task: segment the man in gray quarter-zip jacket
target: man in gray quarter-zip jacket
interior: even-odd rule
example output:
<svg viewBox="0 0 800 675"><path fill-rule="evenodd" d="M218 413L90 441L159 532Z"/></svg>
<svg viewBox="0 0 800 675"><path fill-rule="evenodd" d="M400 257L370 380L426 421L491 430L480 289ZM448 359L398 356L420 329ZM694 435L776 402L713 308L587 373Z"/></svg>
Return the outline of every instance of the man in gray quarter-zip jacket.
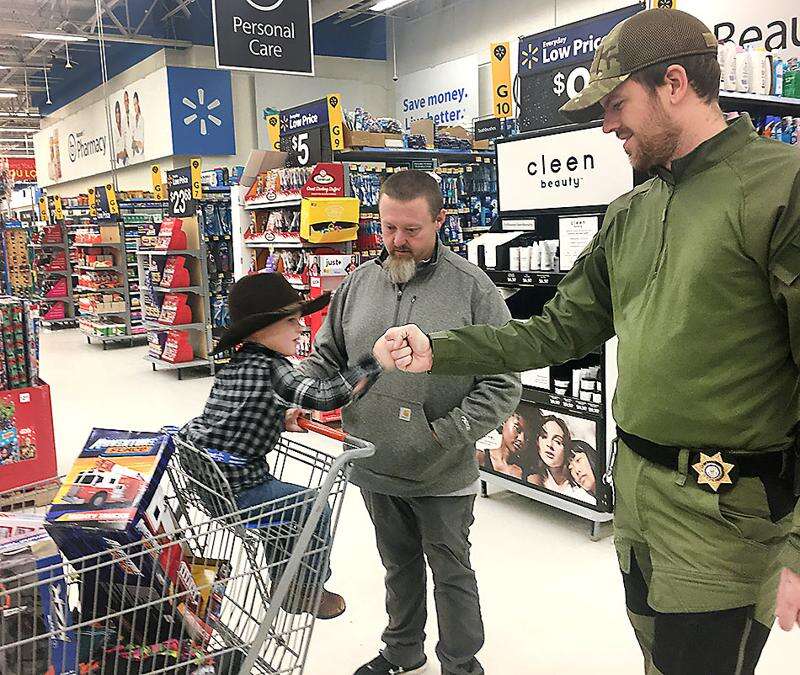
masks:
<svg viewBox="0 0 800 675"><path fill-rule="evenodd" d="M413 376L397 371L385 374L367 394L343 410L343 424L348 433L375 443L375 456L355 463L351 480L360 487L375 528L378 549L386 572L386 608L390 621L381 638L387 647L374 659L357 670L356 675L416 672L425 665L426 583L425 556L432 570L440 640L436 650L444 675L478 675L485 672L475 656L484 641L476 578L469 559L469 534L479 482L474 443L515 411L521 392L518 376L462 377ZM306 375L329 376L364 357L388 327L415 322L428 332L481 323L504 325L511 316L500 294L484 272L451 251L437 239L438 232L446 217L438 184L432 176L418 171L403 171L392 176L383 184L379 206L385 249L379 259L363 263L336 291L325 322L316 337L314 353L299 366Z"/></svg>

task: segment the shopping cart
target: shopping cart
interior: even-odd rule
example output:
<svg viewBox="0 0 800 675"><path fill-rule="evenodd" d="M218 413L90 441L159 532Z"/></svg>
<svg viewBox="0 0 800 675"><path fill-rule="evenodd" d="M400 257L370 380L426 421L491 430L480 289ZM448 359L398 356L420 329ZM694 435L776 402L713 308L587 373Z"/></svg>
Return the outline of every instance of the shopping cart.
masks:
<svg viewBox="0 0 800 675"><path fill-rule="evenodd" d="M76 674L129 675L148 673L179 673L191 675L299 674L303 672L344 495L352 461L373 454L374 445L305 419L300 426L345 444L341 454L330 453L284 437L269 457L274 477L304 487L300 492L250 509L238 509L226 479L208 453L176 439L176 448L161 483L164 507L174 528L120 546L98 534L108 546L104 552L67 561L47 536L37 532L19 540L0 557L0 675ZM328 520L330 537L321 534L320 520Z"/></svg>

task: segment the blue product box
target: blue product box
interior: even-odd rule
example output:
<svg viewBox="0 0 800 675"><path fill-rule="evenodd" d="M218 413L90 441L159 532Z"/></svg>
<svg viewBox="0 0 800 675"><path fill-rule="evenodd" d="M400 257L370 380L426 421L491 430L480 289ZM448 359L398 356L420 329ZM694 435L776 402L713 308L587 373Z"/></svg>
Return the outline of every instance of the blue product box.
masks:
<svg viewBox="0 0 800 675"><path fill-rule="evenodd" d="M62 559L54 542L46 532L39 530L24 537L0 542L0 580L4 600L0 609L0 644L10 646L0 657L0 672L30 673L34 675L77 675L79 670L76 633L71 628L75 623L73 613L77 608L77 599L66 583ZM42 635L40 639L17 646L9 645Z"/></svg>

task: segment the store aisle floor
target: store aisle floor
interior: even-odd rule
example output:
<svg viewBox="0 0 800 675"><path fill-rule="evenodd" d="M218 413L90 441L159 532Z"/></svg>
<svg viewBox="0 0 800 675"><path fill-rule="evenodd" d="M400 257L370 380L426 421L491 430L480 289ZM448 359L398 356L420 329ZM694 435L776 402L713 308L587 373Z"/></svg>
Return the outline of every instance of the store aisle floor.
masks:
<svg viewBox="0 0 800 675"><path fill-rule="evenodd" d="M489 675L564 675L593 674L635 675L641 672L641 659L625 615L622 590L611 539L595 543L588 539L588 523L504 491L478 501L472 539L474 564L477 571L486 628L486 645L480 656ZM92 426L144 430L158 429L162 424L180 424L200 411L211 386L211 378L191 376L180 382L174 372L153 372L144 360L146 347L127 348L90 346L76 329L42 335L42 375L52 388L55 428L60 471L67 471ZM306 675L351 675L357 666L375 655L384 623L382 574L370 523L358 492L352 489L346 499L332 559L334 574L328 587L346 596L349 611L340 619L316 624ZM776 629L767 646L758 675L795 672L800 646L800 631L785 635ZM431 597L428 654L430 662L435 662L435 612ZM438 665L426 672L439 674Z"/></svg>

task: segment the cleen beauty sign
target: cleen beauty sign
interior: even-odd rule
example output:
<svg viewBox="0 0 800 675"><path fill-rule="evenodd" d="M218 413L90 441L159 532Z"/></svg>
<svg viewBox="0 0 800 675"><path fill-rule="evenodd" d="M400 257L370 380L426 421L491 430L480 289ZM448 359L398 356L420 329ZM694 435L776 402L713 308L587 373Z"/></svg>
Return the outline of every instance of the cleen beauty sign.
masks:
<svg viewBox="0 0 800 675"><path fill-rule="evenodd" d="M314 75L311 0L212 0L216 57L218 67L222 68L293 74Z"/></svg>

